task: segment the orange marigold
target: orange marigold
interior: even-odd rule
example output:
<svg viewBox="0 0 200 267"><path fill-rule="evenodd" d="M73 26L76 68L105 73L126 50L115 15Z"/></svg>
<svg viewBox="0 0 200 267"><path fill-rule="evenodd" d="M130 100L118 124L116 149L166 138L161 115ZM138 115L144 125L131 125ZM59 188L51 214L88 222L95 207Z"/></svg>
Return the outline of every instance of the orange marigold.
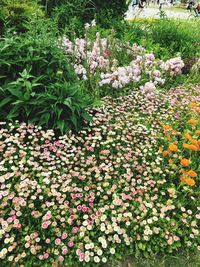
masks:
<svg viewBox="0 0 200 267"><path fill-rule="evenodd" d="M169 130L173 128L169 125L164 125L163 128L165 130Z"/></svg>
<svg viewBox="0 0 200 267"><path fill-rule="evenodd" d="M199 145L199 142L197 140L193 139L192 138L191 143L197 146Z"/></svg>
<svg viewBox="0 0 200 267"><path fill-rule="evenodd" d="M177 145L173 144L170 144L169 146L169 150L172 151L178 151L178 149Z"/></svg>
<svg viewBox="0 0 200 267"><path fill-rule="evenodd" d="M188 148L193 151L197 151L198 149L198 147L192 144L190 144Z"/></svg>
<svg viewBox="0 0 200 267"><path fill-rule="evenodd" d="M183 182L185 182L186 178L184 177L180 177L180 181Z"/></svg>
<svg viewBox="0 0 200 267"><path fill-rule="evenodd" d="M180 177L180 181L187 184L191 186L193 186L197 183L191 178Z"/></svg>
<svg viewBox="0 0 200 267"><path fill-rule="evenodd" d="M172 152L169 150L167 151L169 156L172 155Z"/></svg>
<svg viewBox="0 0 200 267"><path fill-rule="evenodd" d="M186 148L190 149L189 148L190 144L184 143L183 142L183 147Z"/></svg>
<svg viewBox="0 0 200 267"><path fill-rule="evenodd" d="M195 133L200 135L200 130L196 130Z"/></svg>
<svg viewBox="0 0 200 267"><path fill-rule="evenodd" d="M162 154L163 156L167 156L168 155L168 151L163 151Z"/></svg>
<svg viewBox="0 0 200 267"><path fill-rule="evenodd" d="M185 133L187 134L184 134L184 137L188 140L192 139L191 135L189 133Z"/></svg>
<svg viewBox="0 0 200 267"><path fill-rule="evenodd" d="M187 123L194 125L197 123L197 120L191 119L187 121L189 122Z"/></svg>
<svg viewBox="0 0 200 267"><path fill-rule="evenodd" d="M172 138L170 137L166 140L171 141L172 141Z"/></svg>
<svg viewBox="0 0 200 267"><path fill-rule="evenodd" d="M192 102L188 105L191 107L198 107L199 104L195 102Z"/></svg>
<svg viewBox="0 0 200 267"><path fill-rule="evenodd" d="M185 183L191 186L193 186L197 183L191 178L187 178L186 180L185 178Z"/></svg>
<svg viewBox="0 0 200 267"><path fill-rule="evenodd" d="M191 161L185 158L182 158L180 161L181 165L186 167L189 166L190 162Z"/></svg>
<svg viewBox="0 0 200 267"><path fill-rule="evenodd" d="M191 170L187 172L187 175L194 178L197 177L197 173L195 171Z"/></svg>

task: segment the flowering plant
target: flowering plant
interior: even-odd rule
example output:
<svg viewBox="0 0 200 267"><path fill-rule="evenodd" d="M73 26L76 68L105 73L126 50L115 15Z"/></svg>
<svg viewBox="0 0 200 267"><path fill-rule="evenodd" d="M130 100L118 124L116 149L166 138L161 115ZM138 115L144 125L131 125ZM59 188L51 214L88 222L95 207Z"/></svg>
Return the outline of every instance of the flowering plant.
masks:
<svg viewBox="0 0 200 267"><path fill-rule="evenodd" d="M181 73L182 68L184 67L184 63L180 57L173 58L165 62L160 60L156 60L154 55L146 52L144 48L136 44L130 45L130 43L124 43L120 41L114 36L113 30L109 38L102 38L99 32L96 33L95 41L93 40L89 33L90 29L94 27L94 23L90 24L86 24L86 33L85 38L78 38L71 42L67 37L63 37L61 46L66 54L71 56L75 72L81 80L85 81L86 88L89 88L89 92L99 94L105 96L111 92L111 88L116 89L129 88L130 91L134 87L143 86L148 82L153 83L155 86L164 84L168 76L175 76ZM127 61L127 65L123 64Z"/></svg>
<svg viewBox="0 0 200 267"><path fill-rule="evenodd" d="M0 257L3 264L11 262L23 265L40 261L41 266L62 263L68 263L83 266L91 264L99 266L115 257L117 260L122 255L135 252L137 256L142 253L146 256L158 253L172 253L183 247L192 252L200 249L199 228L200 216L198 178L199 167L197 154L199 150L199 143L197 139L199 134L199 121L198 117L199 107L199 87L187 91L182 89L170 90L168 94L156 93L149 98L144 92L138 91L133 94L115 99L108 97L104 98L104 106L90 111L95 116L88 130L82 130L78 135L73 133L56 138L53 130L45 131L40 127L23 123L1 123L0 141ZM182 141L189 146L182 145Z"/></svg>

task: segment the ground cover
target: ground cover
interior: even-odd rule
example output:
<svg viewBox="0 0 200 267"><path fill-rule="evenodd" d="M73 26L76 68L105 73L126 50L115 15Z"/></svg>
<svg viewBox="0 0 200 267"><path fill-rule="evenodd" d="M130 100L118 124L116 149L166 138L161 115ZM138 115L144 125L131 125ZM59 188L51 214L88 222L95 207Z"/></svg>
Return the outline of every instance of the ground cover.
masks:
<svg viewBox="0 0 200 267"><path fill-rule="evenodd" d="M33 266L36 258L45 263L50 263L54 261L67 262L73 264L74 258L81 262L91 262L97 265L126 254L133 252L137 254L152 255L158 253L171 253L184 246L192 251L199 248L199 221L200 217L198 179L197 175L199 168L197 155L199 148L199 123L197 115L199 111L199 87L187 91L180 89L171 90L168 95L155 95L150 98L145 93L135 92L131 95L114 100L110 98L105 98L103 107L93 111L94 121L89 130L84 130L78 135L64 135L56 139L52 130L46 132L36 126L23 124L11 124L1 123L1 208L1 237L2 241L1 258L5 262L11 261L32 264Z"/></svg>

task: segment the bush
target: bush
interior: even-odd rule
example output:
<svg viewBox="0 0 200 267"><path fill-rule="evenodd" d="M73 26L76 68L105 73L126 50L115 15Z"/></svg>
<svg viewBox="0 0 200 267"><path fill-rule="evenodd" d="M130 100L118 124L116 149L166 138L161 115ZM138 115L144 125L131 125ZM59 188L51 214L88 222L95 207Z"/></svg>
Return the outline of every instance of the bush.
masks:
<svg viewBox="0 0 200 267"><path fill-rule="evenodd" d="M105 27L109 27L113 26L111 20L116 18L121 19L126 11L128 7L128 1L124 0L107 1L103 1L95 0L94 1L88 0L80 0L82 1L74 0L51 0L47 1L43 0L41 2L45 7L47 15L52 16L52 15L57 18L59 28L64 28L69 25L74 24L79 27L74 27L76 31L79 31L82 26L87 22L89 22L95 18L99 24Z"/></svg>
<svg viewBox="0 0 200 267"><path fill-rule="evenodd" d="M12 27L16 28L16 30L23 31L24 29L24 23L28 21L30 18L35 17L43 17L44 15L43 11L42 10L39 6L36 1L32 0L19 0L15 1L7 0L2 0L0 6L0 19L2 26L4 26L6 21L9 26Z"/></svg>
<svg viewBox="0 0 200 267"><path fill-rule="evenodd" d="M146 20L142 21L137 21L137 19L127 24L124 28L124 32L122 32L121 39L127 40L131 42L136 42L145 46L147 50L153 51L156 56L166 59L166 58L180 54L184 59L189 60L200 57L200 48L199 44L200 36L199 30L200 24L198 21L188 21L168 19L162 19L151 21Z"/></svg>
<svg viewBox="0 0 200 267"><path fill-rule="evenodd" d="M76 76L70 67L67 58L57 44L56 32L54 32L54 28L46 21L42 24L37 21L31 25L31 29L26 33L13 36L8 36L0 41L0 83L1 87L0 94L0 119L24 121L58 129L63 133L70 129L79 130L83 124L84 120L90 119L85 109L92 102L85 96L84 96L77 81Z"/></svg>

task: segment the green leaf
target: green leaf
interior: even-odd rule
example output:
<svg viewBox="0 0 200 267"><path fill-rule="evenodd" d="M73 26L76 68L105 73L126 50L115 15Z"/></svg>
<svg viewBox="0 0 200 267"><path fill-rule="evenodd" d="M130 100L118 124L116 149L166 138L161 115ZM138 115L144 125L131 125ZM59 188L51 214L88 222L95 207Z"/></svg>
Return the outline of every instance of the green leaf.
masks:
<svg viewBox="0 0 200 267"><path fill-rule="evenodd" d="M24 100L27 101L30 99L30 94L27 90L27 92L25 92L24 96Z"/></svg>
<svg viewBox="0 0 200 267"><path fill-rule="evenodd" d="M14 118L16 118L19 114L19 107L18 106L14 106L10 111L6 117L8 120Z"/></svg>
<svg viewBox="0 0 200 267"><path fill-rule="evenodd" d="M47 126L50 118L50 113L47 113L43 114L40 118L40 124L42 125L46 124Z"/></svg>
<svg viewBox="0 0 200 267"><path fill-rule="evenodd" d="M16 88L8 88L7 90L13 95L19 98L20 99L24 99L23 96L23 94Z"/></svg>
<svg viewBox="0 0 200 267"><path fill-rule="evenodd" d="M83 111L82 116L86 121L91 122L92 122L92 117L89 113L85 112L84 113Z"/></svg>
<svg viewBox="0 0 200 267"><path fill-rule="evenodd" d="M57 125L60 130L62 134L64 134L65 124L64 120L58 120L57 123Z"/></svg>
<svg viewBox="0 0 200 267"><path fill-rule="evenodd" d="M9 103L12 99L11 97L7 97L5 98L1 101L0 102L0 108L4 106Z"/></svg>
<svg viewBox="0 0 200 267"><path fill-rule="evenodd" d="M76 129L76 131L78 127L77 126L77 120L76 116L72 115L70 119L71 119L72 122Z"/></svg>

